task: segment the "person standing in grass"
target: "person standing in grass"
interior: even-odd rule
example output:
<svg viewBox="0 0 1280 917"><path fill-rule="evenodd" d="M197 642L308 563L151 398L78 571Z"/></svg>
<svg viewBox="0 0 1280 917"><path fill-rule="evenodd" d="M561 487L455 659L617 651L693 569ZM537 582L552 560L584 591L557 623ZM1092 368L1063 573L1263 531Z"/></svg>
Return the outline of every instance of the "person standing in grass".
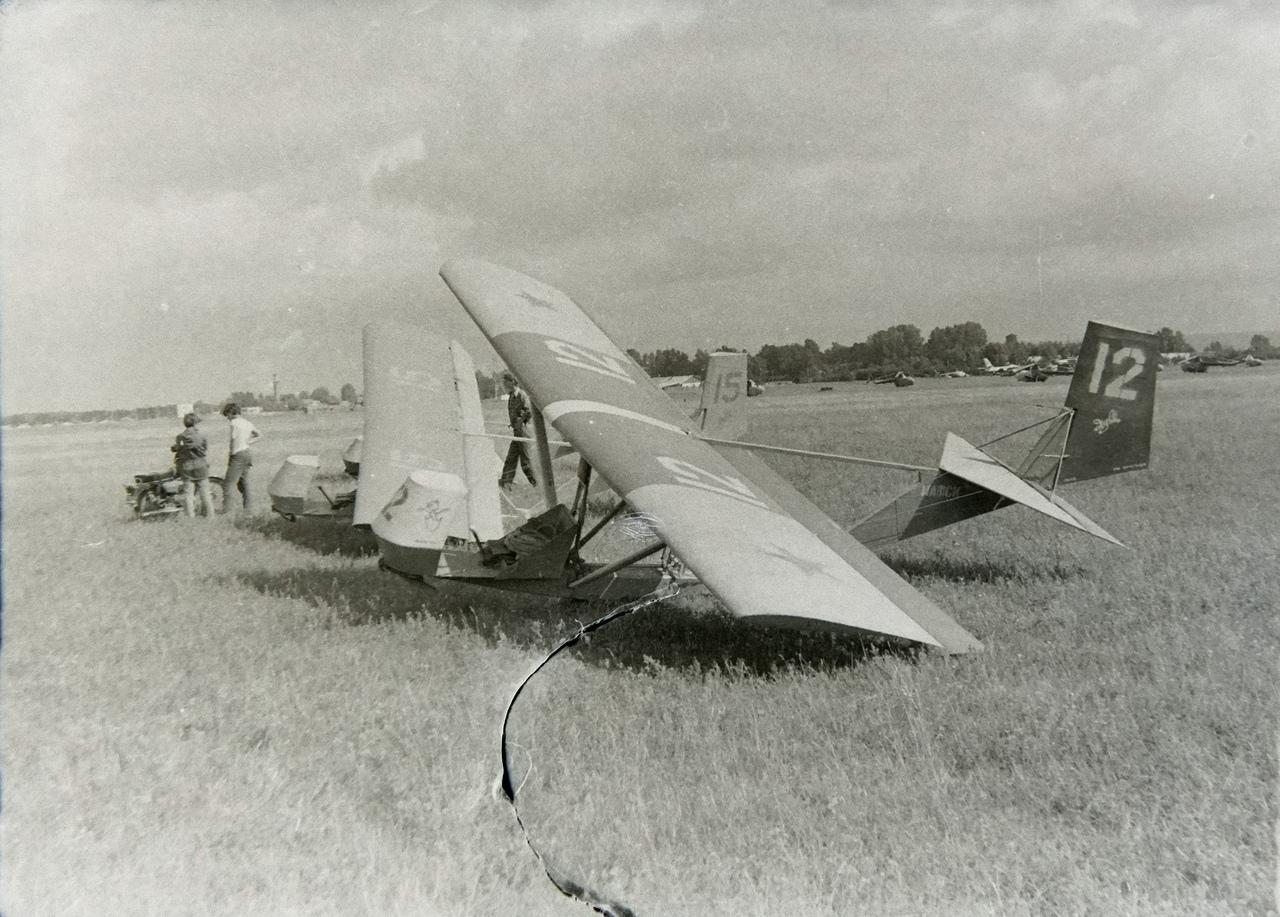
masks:
<svg viewBox="0 0 1280 917"><path fill-rule="evenodd" d="M194 413L186 413L183 418L184 429L177 437L171 449L175 454L175 465L184 485L183 500L185 514L189 517L196 516L194 496L198 491L205 516L211 519L214 514L209 482L209 469L207 457L207 437L198 427L201 418Z"/></svg>
<svg viewBox="0 0 1280 917"><path fill-rule="evenodd" d="M223 409L222 413L230 422L230 436L228 466L223 482L224 512L230 512L233 505L232 498L235 488L241 493L243 506L246 511L251 510L251 492L249 474L252 463L251 444L260 438L260 433L250 422L241 416L241 410L236 402L229 402Z"/></svg>
<svg viewBox="0 0 1280 917"><path fill-rule="evenodd" d="M507 404L510 424L514 437L526 437L525 424L531 420L532 414L527 400L514 375L508 372L503 374L503 382L508 394ZM518 462L526 477L532 485L537 483L533 472L530 458L523 442L514 439L509 446L499 483L502 489L510 488L514 482Z"/></svg>

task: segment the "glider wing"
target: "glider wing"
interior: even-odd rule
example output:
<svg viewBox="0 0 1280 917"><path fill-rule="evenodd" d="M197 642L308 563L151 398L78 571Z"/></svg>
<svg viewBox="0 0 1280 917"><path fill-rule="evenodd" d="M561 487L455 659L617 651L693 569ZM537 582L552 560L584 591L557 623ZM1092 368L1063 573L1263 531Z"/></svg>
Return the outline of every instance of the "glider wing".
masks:
<svg viewBox="0 0 1280 917"><path fill-rule="evenodd" d="M884 634L935 646L941 643L873 582L792 515L768 490L753 482L694 433L693 423L565 294L521 274L481 262L456 260L442 267L441 276L523 384L548 421L566 438L630 505L652 516L659 535L735 615L804 627L844 628Z"/></svg>

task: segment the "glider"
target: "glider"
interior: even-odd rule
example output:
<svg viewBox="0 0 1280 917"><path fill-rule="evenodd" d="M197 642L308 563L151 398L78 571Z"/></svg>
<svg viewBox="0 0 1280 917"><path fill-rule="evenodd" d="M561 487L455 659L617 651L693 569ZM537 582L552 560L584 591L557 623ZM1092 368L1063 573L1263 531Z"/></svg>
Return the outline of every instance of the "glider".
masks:
<svg viewBox="0 0 1280 917"><path fill-rule="evenodd" d="M1030 364L1011 364L996 365L992 364L989 359L984 357L983 360L983 371L988 375L1013 375L1022 370L1029 368Z"/></svg>
<svg viewBox="0 0 1280 917"><path fill-rule="evenodd" d="M1028 367L1019 371L1014 374L1014 378L1018 381L1027 382L1042 382L1047 380L1049 376L1055 374L1047 368L1038 364L1033 364Z"/></svg>
<svg viewBox="0 0 1280 917"><path fill-rule="evenodd" d="M1064 410L1054 417L1027 461L1016 470L951 434L937 469L742 442L748 384L744 354L712 354L698 410L689 418L568 296L532 278L480 261L453 261L440 274L503 360L521 380L534 405L532 446L547 510L507 532L496 506L498 473L494 441L514 438L484 432L470 361L457 343L400 334L399 374L418 372L418 385L395 396L366 381L366 425L355 521L370 524L388 569L426 581L455 580L499 588L579 598L640 595L667 581L703 583L735 616L764 623L880 635L961 653L981 648L979 641L886 566L870 550L1016 502L1111 543L1116 540L1054 492L1058 484L1145 466L1150 443L1155 337L1091 322L1081 363ZM763 450L916 471L922 482L847 533L753 454ZM639 547L610 563L587 563L581 550L625 509L642 521ZM623 500L587 530L587 497L594 475L604 480ZM576 494L567 505L557 498L552 453L577 453ZM378 424L375 413L402 409L399 420Z"/></svg>
<svg viewBox="0 0 1280 917"><path fill-rule="evenodd" d="M295 521L301 517L317 517L351 519L355 501L355 489L350 487L343 489L331 483L327 486L315 482L320 466L319 455L296 454L288 456L269 484L268 489L272 510L290 521ZM362 437L356 437L343 452L344 471L352 478L358 475Z"/></svg>
<svg viewBox="0 0 1280 917"><path fill-rule="evenodd" d="M1245 362L1245 359L1229 359L1206 354L1197 354L1183 361L1179 365L1184 372L1193 373L1205 373L1210 366L1223 367L1238 365ZM1258 362L1250 365L1259 365Z"/></svg>

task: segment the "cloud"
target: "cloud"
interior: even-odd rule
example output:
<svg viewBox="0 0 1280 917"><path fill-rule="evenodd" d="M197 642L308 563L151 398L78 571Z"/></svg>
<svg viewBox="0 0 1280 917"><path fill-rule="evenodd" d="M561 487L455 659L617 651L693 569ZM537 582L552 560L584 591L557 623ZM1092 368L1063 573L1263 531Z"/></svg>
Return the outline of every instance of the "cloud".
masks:
<svg viewBox="0 0 1280 917"><path fill-rule="evenodd" d="M189 383L161 358L181 327L209 340L229 325L246 331L247 344L197 369L212 397L294 354L317 374L358 360L359 326L375 315L415 318L436 307L449 333L472 334L434 275L441 261L460 253L499 260L569 288L630 346L701 346L700 341L853 340L900 320L929 326L973 319L1025 336L1069 337L1099 303L1114 304L1128 324L1198 328L1207 302L1230 302L1222 320L1243 330L1271 325L1273 215L1279 203L1275 86L1280 85L1280 13L1268 4L1070 3L943 4L714 2L387 3L383 5L279 3L21 4L5 14L0 100L12 129L0 141L0 258L5 294L4 384L7 402L128 403L158 399ZM95 367L59 394L31 381L49 363ZM91 329L110 319L133 332L106 347ZM116 373L123 361L147 371Z"/></svg>

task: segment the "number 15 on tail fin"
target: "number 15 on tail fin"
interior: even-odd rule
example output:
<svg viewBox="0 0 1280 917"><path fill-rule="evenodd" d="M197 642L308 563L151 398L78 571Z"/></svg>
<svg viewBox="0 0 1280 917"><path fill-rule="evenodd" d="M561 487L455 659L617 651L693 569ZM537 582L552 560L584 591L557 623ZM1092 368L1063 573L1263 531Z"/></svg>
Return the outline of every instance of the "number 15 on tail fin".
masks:
<svg viewBox="0 0 1280 917"><path fill-rule="evenodd" d="M704 377L698 414L702 435L725 439L738 439L745 435L747 428L746 402L751 392L751 383L748 377L748 357L746 353L726 352L710 353Z"/></svg>

